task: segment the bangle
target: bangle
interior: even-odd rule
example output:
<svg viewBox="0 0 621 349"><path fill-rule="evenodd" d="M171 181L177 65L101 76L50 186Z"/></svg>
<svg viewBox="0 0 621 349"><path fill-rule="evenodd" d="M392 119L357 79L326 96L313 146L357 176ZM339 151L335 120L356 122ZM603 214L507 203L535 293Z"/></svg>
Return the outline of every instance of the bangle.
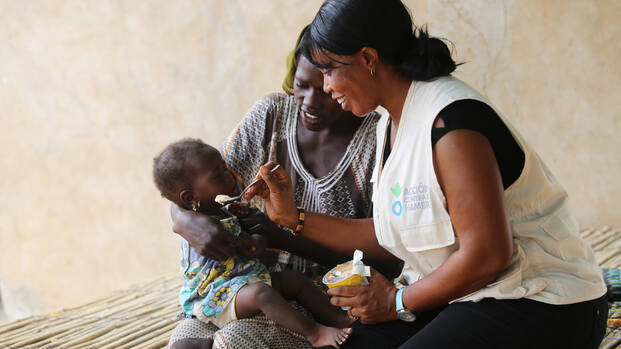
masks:
<svg viewBox="0 0 621 349"><path fill-rule="evenodd" d="M304 226L305 220L305 210L303 207L299 206L297 207L298 215L298 221L295 230L290 229L291 235L296 236L300 234Z"/></svg>

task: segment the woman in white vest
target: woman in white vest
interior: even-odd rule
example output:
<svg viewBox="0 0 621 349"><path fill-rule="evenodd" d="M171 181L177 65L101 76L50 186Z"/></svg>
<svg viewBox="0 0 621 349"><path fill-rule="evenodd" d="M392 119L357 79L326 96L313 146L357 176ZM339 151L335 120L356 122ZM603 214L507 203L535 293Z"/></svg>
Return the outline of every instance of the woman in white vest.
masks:
<svg viewBox="0 0 621 349"><path fill-rule="evenodd" d="M255 187L247 196L262 196L271 219L334 251L350 256L355 249L363 250L366 257L377 259L399 257L406 264L396 286L377 272L372 272L369 286L332 288L329 293L335 306L351 306L350 315L358 319L344 348L597 348L604 334L607 316L606 289L591 249L578 235L578 227L569 208L567 194L534 151L487 99L465 83L450 76L456 66L446 45L440 40L429 37L424 29L414 29L406 7L399 0L327 0L321 7L303 41L304 53L324 74L324 90L340 103L342 108L362 117L380 105L387 110L377 128L377 159L372 177L374 210L372 219L343 219L296 209L289 179L284 171L268 172L276 163L264 165L259 174L267 184Z"/></svg>

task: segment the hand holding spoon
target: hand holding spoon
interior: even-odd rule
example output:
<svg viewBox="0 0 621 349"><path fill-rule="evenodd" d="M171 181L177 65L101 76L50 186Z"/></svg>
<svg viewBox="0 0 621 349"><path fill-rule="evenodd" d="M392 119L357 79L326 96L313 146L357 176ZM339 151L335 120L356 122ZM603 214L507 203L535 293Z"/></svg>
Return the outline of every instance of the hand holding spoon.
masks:
<svg viewBox="0 0 621 349"><path fill-rule="evenodd" d="M257 178L249 184L242 190L240 194L233 197L229 197L228 195L221 194L216 196L215 201L219 203L224 206L233 202L236 201L240 200L245 193L253 186L263 180L262 178ZM271 173L277 170L280 166L280 163L270 170L270 174Z"/></svg>

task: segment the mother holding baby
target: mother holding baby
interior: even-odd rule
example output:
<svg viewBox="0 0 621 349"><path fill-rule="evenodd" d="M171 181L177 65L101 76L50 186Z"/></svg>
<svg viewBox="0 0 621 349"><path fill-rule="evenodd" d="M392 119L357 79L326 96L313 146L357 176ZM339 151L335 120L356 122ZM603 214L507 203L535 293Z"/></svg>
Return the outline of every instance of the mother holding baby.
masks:
<svg viewBox="0 0 621 349"><path fill-rule="evenodd" d="M334 306L351 306L350 315L358 319L344 348L597 348L604 334L607 314L606 289L590 248L578 235L578 228L570 210L566 193L531 147L482 94L450 75L456 67L448 48L440 39L429 37L424 29L414 29L408 10L399 0L327 0L320 8L301 44L303 56L320 69L324 77L324 92L339 102L343 109L361 117L382 105L387 112L378 123L376 160L370 181L373 187L373 218L341 218L307 210L301 236L345 256L358 249L374 260L402 259L405 264L397 287L378 271L372 270L370 285L329 289ZM270 174L271 162L258 173L266 182L253 188L246 197L262 196L269 218L294 230L300 221L289 176L281 168Z"/></svg>
<svg viewBox="0 0 621 349"><path fill-rule="evenodd" d="M269 161L277 161L293 180L296 204L313 211L347 218L365 218L371 215L371 188L370 181L375 161L375 130L380 115L372 111L361 119L343 109L323 91L323 74L303 57L297 43L287 60L288 71L282 86L286 93L274 93L258 101L236 127L220 150L229 168L242 183L246 184L253 180L261 165ZM232 322L220 330L214 326L195 319L184 319L176 328L169 342L170 348L203 348L214 338L214 348L220 346L244 349L267 348L275 349L310 348L310 344L301 336L281 327L265 317ZM276 225L259 212L241 221L243 225L251 228L249 233L260 233L270 238L270 246L279 252L274 252L276 262L269 271L297 270L314 279L324 274L328 268L351 258L331 251L303 237L294 237ZM235 253L232 236L224 230L218 221L208 216L191 212L172 205L173 230L185 238L197 252L209 258L223 260ZM388 274L398 275L402 263L393 258L373 265Z"/></svg>

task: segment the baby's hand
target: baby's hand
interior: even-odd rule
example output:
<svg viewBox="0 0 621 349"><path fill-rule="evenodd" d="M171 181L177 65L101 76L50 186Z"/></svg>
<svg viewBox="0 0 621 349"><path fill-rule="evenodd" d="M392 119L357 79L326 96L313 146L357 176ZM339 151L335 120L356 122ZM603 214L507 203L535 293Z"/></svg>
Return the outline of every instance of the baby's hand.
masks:
<svg viewBox="0 0 621 349"><path fill-rule="evenodd" d="M243 218L249 215L250 207L248 203L238 202L236 201L228 205L228 210L233 214L239 218Z"/></svg>
<svg viewBox="0 0 621 349"><path fill-rule="evenodd" d="M239 247L239 251L244 255L248 257L257 258L264 254L267 246L267 240L262 235L256 234L249 235L245 233L241 233L239 237L243 240Z"/></svg>

